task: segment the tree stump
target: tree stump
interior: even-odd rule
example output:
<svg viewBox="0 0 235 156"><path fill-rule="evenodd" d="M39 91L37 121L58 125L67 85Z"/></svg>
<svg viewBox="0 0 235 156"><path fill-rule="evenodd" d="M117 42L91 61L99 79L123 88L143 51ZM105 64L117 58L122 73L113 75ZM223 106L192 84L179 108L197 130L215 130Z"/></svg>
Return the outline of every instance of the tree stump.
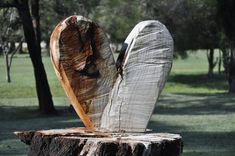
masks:
<svg viewBox="0 0 235 156"><path fill-rule="evenodd" d="M20 140L29 146L28 155L31 156L96 156L157 156L180 156L183 148L183 144L181 136L177 134L161 133L154 133L150 132L144 133L114 133L92 132L87 131L82 128L71 128L67 129L58 129L48 130L34 131L30 131L14 132Z"/></svg>

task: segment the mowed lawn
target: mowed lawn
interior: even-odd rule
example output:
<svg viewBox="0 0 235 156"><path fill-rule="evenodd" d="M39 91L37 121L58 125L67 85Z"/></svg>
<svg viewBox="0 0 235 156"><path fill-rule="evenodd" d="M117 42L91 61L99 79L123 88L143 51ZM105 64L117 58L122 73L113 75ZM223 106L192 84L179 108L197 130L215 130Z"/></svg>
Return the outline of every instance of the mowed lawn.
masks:
<svg viewBox="0 0 235 156"><path fill-rule="evenodd" d="M206 78L207 66L206 53L201 51L197 53L191 53L187 59L178 59L174 60L172 71L152 117L148 128L152 129L157 132L163 132L178 133L182 135L184 142L184 149L183 156L234 156L235 150L235 96L227 93L228 85L223 75L216 74L213 79ZM58 128L64 128L82 126L81 122L69 108L69 102L59 84L51 65L49 57L43 57L45 67L53 96L55 106L58 111L58 115L49 116L38 113L37 108L37 103L32 66L28 55L18 55L13 61L11 72L12 83L8 84L5 80L5 73L3 60L0 56L0 146L0 156L15 156L26 155L27 151L27 146L22 143L14 136L13 131Z"/></svg>

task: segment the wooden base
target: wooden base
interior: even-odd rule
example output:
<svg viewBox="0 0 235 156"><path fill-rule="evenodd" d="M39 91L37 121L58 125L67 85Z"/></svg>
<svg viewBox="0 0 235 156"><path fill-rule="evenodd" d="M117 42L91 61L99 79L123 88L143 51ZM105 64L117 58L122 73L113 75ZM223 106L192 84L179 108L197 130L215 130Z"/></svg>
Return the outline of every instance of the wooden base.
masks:
<svg viewBox="0 0 235 156"><path fill-rule="evenodd" d="M182 153L183 145L182 139L180 135L176 134L162 133L113 133L91 132L87 131L82 128L71 128L67 129L58 129L50 130L34 131L30 131L14 132L21 141L30 146L28 153L29 156L93 156L134 156L178 156Z"/></svg>

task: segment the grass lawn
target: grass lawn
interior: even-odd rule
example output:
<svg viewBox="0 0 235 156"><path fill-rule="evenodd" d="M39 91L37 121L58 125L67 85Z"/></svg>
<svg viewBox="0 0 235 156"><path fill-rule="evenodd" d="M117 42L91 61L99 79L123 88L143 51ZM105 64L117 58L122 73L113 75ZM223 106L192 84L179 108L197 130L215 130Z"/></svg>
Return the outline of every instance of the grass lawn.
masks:
<svg viewBox="0 0 235 156"><path fill-rule="evenodd" d="M186 60L179 59L175 60L170 77L167 82L150 122L149 127L158 132L163 132L178 133L182 135L184 142L184 151L183 156L234 156L235 150L235 96L227 93L227 83L221 75L217 75L211 80L206 77L207 67L206 54L201 52L191 54ZM12 83L8 84L5 80L5 73L4 69L3 58L0 57L0 148L0 156L15 156L26 155L27 151L27 147L16 138L13 133L15 131L37 129L64 128L69 127L82 126L80 120L68 108L69 101L67 99L58 82L48 57L43 58L52 92L55 106L59 112L57 116L48 116L37 113L37 102L33 75L33 71L30 60L26 55L22 56L18 56L13 61L11 72Z"/></svg>

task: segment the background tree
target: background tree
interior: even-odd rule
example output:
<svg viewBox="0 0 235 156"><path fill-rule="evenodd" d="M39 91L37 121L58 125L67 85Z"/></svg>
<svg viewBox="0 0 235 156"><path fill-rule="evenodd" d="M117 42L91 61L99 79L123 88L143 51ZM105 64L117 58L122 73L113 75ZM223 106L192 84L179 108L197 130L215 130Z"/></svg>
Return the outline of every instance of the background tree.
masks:
<svg viewBox="0 0 235 156"><path fill-rule="evenodd" d="M235 91L235 1L233 0L217 0L218 4L217 6L218 8L218 14L221 19L221 24L224 30L226 35L229 39L230 41L230 54L228 70L228 76L229 88L229 92L234 93Z"/></svg>
<svg viewBox="0 0 235 156"><path fill-rule="evenodd" d="M6 73L6 79L9 84L11 81L10 71L13 58L14 54L19 50L20 46L19 46L23 41L21 30L21 24L19 21L19 19L16 12L16 9L11 8L7 8L3 9L0 9L0 35L0 53L1 51L4 57ZM16 47L15 48L15 43L18 42L18 46Z"/></svg>
<svg viewBox="0 0 235 156"><path fill-rule="evenodd" d="M17 8L23 27L25 39L27 43L30 57L33 65L36 84L36 89L38 97L39 105L39 110L45 113L55 113L55 109L53 104L52 97L47 79L46 73L42 62L41 52L40 41L40 35L39 14L39 0L31 0L30 2L31 6L29 6L29 0L19 1L21 0L8 0L6 1L0 1L0 7L9 8L9 7L13 7ZM30 11L31 8L31 13Z"/></svg>
<svg viewBox="0 0 235 156"><path fill-rule="evenodd" d="M213 70L217 62L214 59L214 49L219 48L227 42L223 37L223 33L217 24L216 19L217 18L216 11L216 1L212 0L206 0L202 1L192 0L191 1L185 0L180 0L176 1L172 0L160 0L156 3L154 3L150 0L147 0L144 5L146 9L145 18L150 18L157 19L164 23L169 29L173 36L175 43L175 49L178 55L184 57L187 55L186 51L189 50L207 49L208 67L208 76L211 77L213 76Z"/></svg>
<svg viewBox="0 0 235 156"><path fill-rule="evenodd" d="M128 34L132 29L141 19L142 14L141 13L141 5L140 1L136 0L128 1L122 0L116 1L118 0L101 0L99 5L96 9L92 16L92 19L99 23L104 30L108 35L112 43L116 44L116 46L124 41Z"/></svg>
<svg viewBox="0 0 235 156"><path fill-rule="evenodd" d="M49 44L50 36L51 32L58 23L62 20L69 16L74 15L84 15L82 16L93 18L91 17L94 12L95 8L99 5L99 0L79 0L81 1L73 0L68 1L62 0L57 0L53 1L47 0L41 0L40 3L41 8L40 11L39 9L41 18L40 22L41 26L41 32L42 41L46 42L47 50L49 53Z"/></svg>

